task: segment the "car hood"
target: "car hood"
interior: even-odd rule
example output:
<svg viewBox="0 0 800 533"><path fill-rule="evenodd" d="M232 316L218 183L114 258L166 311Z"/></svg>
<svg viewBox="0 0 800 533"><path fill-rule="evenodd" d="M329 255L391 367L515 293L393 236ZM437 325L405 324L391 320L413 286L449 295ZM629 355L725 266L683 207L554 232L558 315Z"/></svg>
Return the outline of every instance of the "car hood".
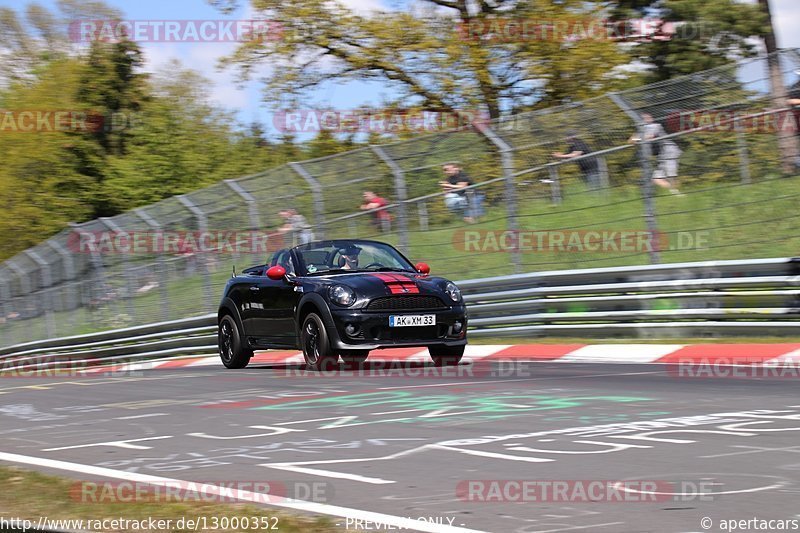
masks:
<svg viewBox="0 0 800 533"><path fill-rule="evenodd" d="M444 285L449 281L439 277L432 277L420 274L401 272L373 272L367 273L361 272L357 273L326 276L322 279L331 284L339 284L348 286L355 290L358 294L373 297L380 295L405 294L434 294L442 297Z"/></svg>

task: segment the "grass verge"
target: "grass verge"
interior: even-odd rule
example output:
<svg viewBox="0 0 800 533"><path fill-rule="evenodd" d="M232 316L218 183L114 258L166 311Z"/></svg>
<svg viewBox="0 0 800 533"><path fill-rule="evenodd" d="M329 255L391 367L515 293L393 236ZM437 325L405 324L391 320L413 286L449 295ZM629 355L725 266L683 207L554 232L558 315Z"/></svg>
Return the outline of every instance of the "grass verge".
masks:
<svg viewBox="0 0 800 533"><path fill-rule="evenodd" d="M0 466L0 485L4 487L0 500L0 515L8 520L12 517L29 520L36 525L42 516L50 520L84 520L123 519L138 521L149 518L172 521L170 528L157 530L174 532L195 531L195 528L177 527L180 519L197 521L205 519L205 524L210 527L215 523L214 518L228 517L230 525L232 519L274 517L263 524L276 525L274 530L284 533L319 532L323 533L342 531L329 518L294 515L250 504L193 502L169 502L105 503L83 502L79 492L74 496L76 486L80 481L44 474L13 466ZM256 530L252 527L203 529L208 532L223 532ZM110 529L91 529L95 531L156 531L151 529L129 527Z"/></svg>

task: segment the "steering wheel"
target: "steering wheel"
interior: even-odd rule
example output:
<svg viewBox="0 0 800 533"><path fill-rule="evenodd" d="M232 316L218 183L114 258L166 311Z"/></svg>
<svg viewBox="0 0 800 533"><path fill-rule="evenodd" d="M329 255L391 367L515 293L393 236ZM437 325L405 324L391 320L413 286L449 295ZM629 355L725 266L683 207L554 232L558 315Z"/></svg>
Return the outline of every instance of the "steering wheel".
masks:
<svg viewBox="0 0 800 533"><path fill-rule="evenodd" d="M384 267L384 265L378 262L373 262L363 267L363 268L367 269L374 266L380 267Z"/></svg>

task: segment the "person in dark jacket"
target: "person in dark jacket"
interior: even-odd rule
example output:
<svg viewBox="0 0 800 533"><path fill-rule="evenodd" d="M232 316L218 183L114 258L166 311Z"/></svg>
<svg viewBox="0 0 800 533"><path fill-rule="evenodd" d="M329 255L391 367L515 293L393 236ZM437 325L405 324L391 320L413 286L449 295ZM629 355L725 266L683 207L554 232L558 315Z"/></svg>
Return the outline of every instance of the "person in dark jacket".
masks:
<svg viewBox="0 0 800 533"><path fill-rule="evenodd" d="M454 162L450 162L443 165L442 169L447 179L438 183L446 193L444 197L445 205L452 211L460 214L466 223L473 223L475 220L474 208L470 204L470 198L475 193L471 190L466 188L473 184L470 179L463 171L460 165Z"/></svg>
<svg viewBox="0 0 800 533"><path fill-rule="evenodd" d="M551 155L558 159L573 159L593 152L586 142L580 138L575 130L569 130L565 139L568 144L566 152L555 152ZM583 180L590 190L595 190L600 188L600 176L599 163L595 157L586 157L576 161L581 171Z"/></svg>

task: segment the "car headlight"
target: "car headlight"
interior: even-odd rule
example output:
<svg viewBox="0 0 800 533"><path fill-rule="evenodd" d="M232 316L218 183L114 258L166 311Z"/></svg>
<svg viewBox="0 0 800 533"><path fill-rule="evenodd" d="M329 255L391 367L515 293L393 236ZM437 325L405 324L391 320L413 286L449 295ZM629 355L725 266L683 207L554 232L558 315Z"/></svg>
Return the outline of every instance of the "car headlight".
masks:
<svg viewBox="0 0 800 533"><path fill-rule="evenodd" d="M355 292L349 287L342 285L334 285L329 288L329 294L331 301L339 305L348 306L352 305L356 300Z"/></svg>
<svg viewBox="0 0 800 533"><path fill-rule="evenodd" d="M448 282L445 287L445 291L453 302L459 302L461 299L461 292L459 288L452 282Z"/></svg>

